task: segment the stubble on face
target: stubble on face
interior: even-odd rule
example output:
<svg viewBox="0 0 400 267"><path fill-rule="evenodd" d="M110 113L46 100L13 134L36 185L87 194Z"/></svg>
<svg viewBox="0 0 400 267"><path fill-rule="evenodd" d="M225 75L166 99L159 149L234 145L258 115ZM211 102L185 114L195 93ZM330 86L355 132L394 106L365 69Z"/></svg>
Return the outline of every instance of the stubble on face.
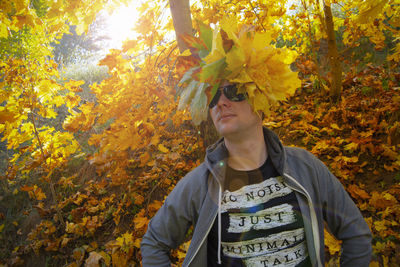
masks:
<svg viewBox="0 0 400 267"><path fill-rule="evenodd" d="M211 117L218 133L228 139L231 136L239 135L243 134L245 136L247 131L251 131L256 129L254 128L262 125L262 121L260 117L256 114L253 111L250 104L246 101L236 102L229 101L225 96L221 96L220 100L216 106L210 110Z"/></svg>

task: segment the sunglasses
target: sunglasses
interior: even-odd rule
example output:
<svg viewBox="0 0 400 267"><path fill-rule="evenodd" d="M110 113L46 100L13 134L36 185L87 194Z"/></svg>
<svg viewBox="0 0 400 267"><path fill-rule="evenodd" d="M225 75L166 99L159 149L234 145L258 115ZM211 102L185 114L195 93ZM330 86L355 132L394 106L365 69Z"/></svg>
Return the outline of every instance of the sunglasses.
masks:
<svg viewBox="0 0 400 267"><path fill-rule="evenodd" d="M218 89L216 93L210 103L209 106L210 109L217 105L222 93L224 94L227 99L234 102L238 102L242 101L246 99L246 94L242 93L237 94L238 89L235 84L231 85L227 85L219 88Z"/></svg>

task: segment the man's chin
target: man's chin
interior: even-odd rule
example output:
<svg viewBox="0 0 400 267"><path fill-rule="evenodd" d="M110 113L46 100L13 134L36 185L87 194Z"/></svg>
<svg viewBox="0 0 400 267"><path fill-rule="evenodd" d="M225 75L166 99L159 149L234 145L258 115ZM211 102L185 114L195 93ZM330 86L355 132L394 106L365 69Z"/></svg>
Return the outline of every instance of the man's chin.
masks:
<svg viewBox="0 0 400 267"><path fill-rule="evenodd" d="M217 128L217 131L220 135L225 137L231 134L235 133L236 130L234 126L233 128L232 125L222 125Z"/></svg>

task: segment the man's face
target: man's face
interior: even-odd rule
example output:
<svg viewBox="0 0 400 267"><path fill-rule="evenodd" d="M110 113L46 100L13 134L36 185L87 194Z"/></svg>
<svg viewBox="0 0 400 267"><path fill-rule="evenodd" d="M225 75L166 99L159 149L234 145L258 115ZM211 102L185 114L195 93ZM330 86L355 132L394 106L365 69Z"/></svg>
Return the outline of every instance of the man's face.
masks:
<svg viewBox="0 0 400 267"><path fill-rule="evenodd" d="M222 92L218 101L214 107L210 108L210 114L217 131L223 136L227 137L243 133L254 130L254 127L262 125L261 117L254 113L251 106L247 100L239 101L230 101ZM223 84L224 86L228 84Z"/></svg>

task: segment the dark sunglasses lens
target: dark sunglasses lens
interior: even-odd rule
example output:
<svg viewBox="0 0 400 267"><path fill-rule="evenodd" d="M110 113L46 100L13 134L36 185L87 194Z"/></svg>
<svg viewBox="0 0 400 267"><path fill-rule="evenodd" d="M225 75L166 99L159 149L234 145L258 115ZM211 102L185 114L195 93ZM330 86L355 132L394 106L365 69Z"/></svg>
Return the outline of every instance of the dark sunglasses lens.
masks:
<svg viewBox="0 0 400 267"><path fill-rule="evenodd" d="M217 90L217 91L210 103L209 106L210 109L217 105L218 102L221 95L221 91L219 90Z"/></svg>
<svg viewBox="0 0 400 267"><path fill-rule="evenodd" d="M230 101L234 101L237 102L245 100L245 94L239 93L241 94L237 94L237 89L236 85L227 85L229 86L224 86L223 89L224 94Z"/></svg>
<svg viewBox="0 0 400 267"><path fill-rule="evenodd" d="M209 105L209 107L210 109L217 105L218 102L221 95L221 91L223 91L223 93L228 100L236 102L242 101L246 99L246 95L242 93L238 94L237 93L237 89L236 85L228 85L221 88L220 87L211 101Z"/></svg>

